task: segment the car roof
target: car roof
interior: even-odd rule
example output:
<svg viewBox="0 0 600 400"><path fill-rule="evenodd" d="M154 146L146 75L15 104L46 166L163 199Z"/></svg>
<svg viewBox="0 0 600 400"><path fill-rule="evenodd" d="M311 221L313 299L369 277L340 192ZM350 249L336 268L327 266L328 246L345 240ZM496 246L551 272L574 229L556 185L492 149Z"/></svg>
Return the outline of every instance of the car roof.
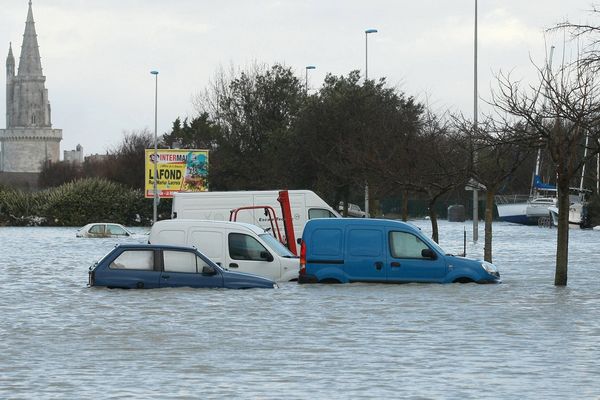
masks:
<svg viewBox="0 0 600 400"><path fill-rule="evenodd" d="M112 225L121 227L125 228L122 224L109 222L93 222L85 225L84 227L86 227L94 225Z"/></svg>
<svg viewBox="0 0 600 400"><path fill-rule="evenodd" d="M256 235L264 234L265 230L258 226L248 223L232 221L219 221L213 220L191 219L178 218L174 219L166 220L161 220L154 224L168 225L191 224L189 225L198 224L216 226L230 226L239 228L246 229L253 231Z"/></svg>
<svg viewBox="0 0 600 400"><path fill-rule="evenodd" d="M414 225L397 220L385 219L363 218L322 218L312 219L307 222L307 227L316 225L326 227L339 227L352 225L371 226L381 226L402 228L414 232L418 232L419 228Z"/></svg>
<svg viewBox="0 0 600 400"><path fill-rule="evenodd" d="M159 250L197 250L193 247L189 246L184 246L161 244L134 243L120 243L115 246L115 248L125 249L144 250L152 249Z"/></svg>

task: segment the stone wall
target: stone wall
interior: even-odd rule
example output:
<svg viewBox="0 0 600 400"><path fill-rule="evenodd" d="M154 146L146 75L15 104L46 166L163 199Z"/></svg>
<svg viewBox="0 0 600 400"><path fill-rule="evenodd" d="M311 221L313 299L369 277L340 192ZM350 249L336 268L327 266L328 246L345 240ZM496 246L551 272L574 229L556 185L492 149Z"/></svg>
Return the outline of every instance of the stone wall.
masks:
<svg viewBox="0 0 600 400"><path fill-rule="evenodd" d="M58 162L60 159L60 141L62 138L62 130L58 129L44 128L12 128L10 129L0 130L0 151L2 152L0 156L0 171L5 172L12 172L37 173L41 171L43 164L47 161Z"/></svg>

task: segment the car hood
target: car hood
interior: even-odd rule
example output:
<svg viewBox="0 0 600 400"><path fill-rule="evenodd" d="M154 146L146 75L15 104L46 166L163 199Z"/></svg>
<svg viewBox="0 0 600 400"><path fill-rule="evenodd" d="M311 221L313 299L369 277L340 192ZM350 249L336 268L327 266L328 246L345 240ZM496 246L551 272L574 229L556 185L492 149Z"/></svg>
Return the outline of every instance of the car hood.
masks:
<svg viewBox="0 0 600 400"><path fill-rule="evenodd" d="M273 288L277 286L275 282L267 278L252 274L248 273L229 271L231 270L223 270L222 274L223 274L224 283L226 287L237 288L248 288L252 287L261 288Z"/></svg>

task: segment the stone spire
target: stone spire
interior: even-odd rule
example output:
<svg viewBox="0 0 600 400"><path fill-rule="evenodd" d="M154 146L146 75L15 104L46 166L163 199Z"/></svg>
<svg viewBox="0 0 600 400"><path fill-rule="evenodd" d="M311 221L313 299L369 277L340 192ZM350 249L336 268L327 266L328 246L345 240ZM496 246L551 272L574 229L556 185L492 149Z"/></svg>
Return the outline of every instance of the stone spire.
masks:
<svg viewBox="0 0 600 400"><path fill-rule="evenodd" d="M6 61L6 126L7 128L11 126L11 120L13 113L13 103L15 71L15 61L12 50L12 43L9 43L9 50L8 55Z"/></svg>
<svg viewBox="0 0 600 400"><path fill-rule="evenodd" d="M39 49L32 9L32 3L30 0L25 30L23 37L23 41L18 69L18 76L43 76L42 71Z"/></svg>
<svg viewBox="0 0 600 400"><path fill-rule="evenodd" d="M6 61L6 69L7 77L12 77L14 76L15 68L15 61L12 50L12 43L9 43L9 50L8 55Z"/></svg>

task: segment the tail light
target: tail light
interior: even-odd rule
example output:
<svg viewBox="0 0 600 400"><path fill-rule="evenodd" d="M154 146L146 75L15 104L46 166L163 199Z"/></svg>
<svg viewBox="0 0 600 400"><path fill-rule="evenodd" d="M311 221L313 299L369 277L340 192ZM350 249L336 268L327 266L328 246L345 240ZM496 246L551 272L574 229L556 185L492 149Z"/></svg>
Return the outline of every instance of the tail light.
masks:
<svg viewBox="0 0 600 400"><path fill-rule="evenodd" d="M95 285L95 270L90 269L88 273L88 286L91 287Z"/></svg>
<svg viewBox="0 0 600 400"><path fill-rule="evenodd" d="M300 269L299 274L301 275L305 275L306 271L306 244L304 240L301 241L300 258Z"/></svg>

